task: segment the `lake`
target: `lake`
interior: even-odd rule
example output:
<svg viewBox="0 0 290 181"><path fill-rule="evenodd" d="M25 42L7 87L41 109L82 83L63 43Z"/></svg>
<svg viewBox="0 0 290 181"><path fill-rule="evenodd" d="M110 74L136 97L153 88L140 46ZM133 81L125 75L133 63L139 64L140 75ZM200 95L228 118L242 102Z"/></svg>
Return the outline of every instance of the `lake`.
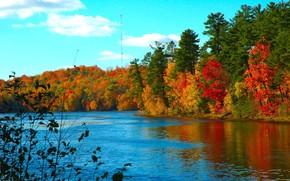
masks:
<svg viewBox="0 0 290 181"><path fill-rule="evenodd" d="M250 122L240 121L214 121L186 119L156 118L150 118L135 116L136 112L131 112L106 112L64 113L64 119L66 122L73 123L74 127L85 122L90 132L90 135L85 141L83 146L87 149L93 149L100 145L102 150L101 154L102 160L105 164L101 166L103 170L115 171L126 163L131 163L133 167L128 167L124 174L127 177L123 180L271 180L280 179L285 180L290 178L290 123L275 123L254 121ZM80 155L79 160L83 159ZM75 134L79 133L75 130Z"/></svg>

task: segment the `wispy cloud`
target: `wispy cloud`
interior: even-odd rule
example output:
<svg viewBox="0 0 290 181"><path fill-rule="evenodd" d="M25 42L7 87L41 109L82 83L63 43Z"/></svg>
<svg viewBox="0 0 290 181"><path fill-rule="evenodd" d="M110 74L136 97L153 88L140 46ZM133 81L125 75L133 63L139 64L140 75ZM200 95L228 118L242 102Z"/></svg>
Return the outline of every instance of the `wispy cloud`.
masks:
<svg viewBox="0 0 290 181"><path fill-rule="evenodd" d="M104 51L100 53L101 57L100 56L99 60L120 60L122 55L120 53L116 53L111 51ZM133 56L127 54L123 54L123 60L130 60L134 58Z"/></svg>
<svg viewBox="0 0 290 181"><path fill-rule="evenodd" d="M26 28L41 27L46 27L47 25L47 23L46 22L42 22L37 24L32 23L28 23L24 25L22 24L12 24L12 27L15 28Z"/></svg>
<svg viewBox="0 0 290 181"><path fill-rule="evenodd" d="M53 14L49 14L47 20L47 21L36 24L32 23L28 23L24 25L20 24L13 24L12 27L15 28L26 28L41 27L45 27L51 32L58 34L69 36L80 36L84 37L95 36L111 36L115 30L115 26L118 26L119 24L111 21L108 19L100 16L92 17L94 16L74 15L67 15Z"/></svg>
<svg viewBox="0 0 290 181"><path fill-rule="evenodd" d="M48 29L52 32L59 34L70 36L110 36L115 30L114 26L118 25L117 24L103 17L99 16L94 17L90 16L76 15L68 16L55 14L51 14L48 16L47 25Z"/></svg>
<svg viewBox="0 0 290 181"><path fill-rule="evenodd" d="M172 41L177 42L180 40L180 36L173 34L164 35L155 33L151 34L145 34L142 36L141 37L125 36L123 41L123 45L126 46L132 46L147 47L147 46L155 44L155 41L160 41L158 42L164 43Z"/></svg>
<svg viewBox="0 0 290 181"><path fill-rule="evenodd" d="M36 13L55 13L65 11L73 11L81 8L85 8L84 4L79 0L3 0L1 1L0 2L0 18L18 17L22 19L28 18L29 17Z"/></svg>

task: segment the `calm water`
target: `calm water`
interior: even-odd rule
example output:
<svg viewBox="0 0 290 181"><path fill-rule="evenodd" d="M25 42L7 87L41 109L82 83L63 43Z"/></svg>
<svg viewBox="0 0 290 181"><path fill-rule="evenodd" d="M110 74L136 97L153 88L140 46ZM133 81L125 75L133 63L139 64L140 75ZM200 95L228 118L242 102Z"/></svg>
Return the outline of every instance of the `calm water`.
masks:
<svg viewBox="0 0 290 181"><path fill-rule="evenodd" d="M98 146L102 148L101 156L102 160L106 164L101 169L113 171L127 163L133 164L124 173L127 180L277 180L285 180L290 179L290 124L282 123L251 122L229 121L184 120L161 118L163 119L138 117L134 116L135 112L92 112L88 113L65 113L65 121L75 124L75 128L84 121L90 131L90 136L85 141L83 146L87 149L92 149ZM79 157L80 162L83 158L85 154Z"/></svg>

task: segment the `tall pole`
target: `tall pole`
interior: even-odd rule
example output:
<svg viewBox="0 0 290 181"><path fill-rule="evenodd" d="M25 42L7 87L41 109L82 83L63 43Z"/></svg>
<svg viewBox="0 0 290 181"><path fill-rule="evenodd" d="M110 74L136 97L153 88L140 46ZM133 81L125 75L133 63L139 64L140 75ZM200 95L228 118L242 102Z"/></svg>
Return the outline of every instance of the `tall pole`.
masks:
<svg viewBox="0 0 290 181"><path fill-rule="evenodd" d="M73 66L76 67L75 63L76 61L77 56L79 51L79 49L77 49L74 59Z"/></svg>
<svg viewBox="0 0 290 181"><path fill-rule="evenodd" d="M120 18L121 30L121 34L120 32L121 36L120 39L121 37L121 67L123 67L123 32L122 27L123 29L122 25L123 27L122 18L122 14L120 14Z"/></svg>

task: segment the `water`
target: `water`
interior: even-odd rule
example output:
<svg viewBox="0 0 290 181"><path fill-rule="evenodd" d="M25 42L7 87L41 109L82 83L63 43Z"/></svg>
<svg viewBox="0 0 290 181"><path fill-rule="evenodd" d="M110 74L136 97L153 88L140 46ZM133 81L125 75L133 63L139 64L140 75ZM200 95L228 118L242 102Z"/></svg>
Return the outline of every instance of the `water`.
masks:
<svg viewBox="0 0 290 181"><path fill-rule="evenodd" d="M124 180L183 180L285 180L290 179L290 123L253 122L237 121L215 121L184 119L156 118L147 118L135 116L136 112L96 112L78 113L65 113L64 118L67 128L71 129L75 135L80 134L83 129L78 129L84 122L91 135L86 139L82 147L87 150L93 150L100 145L102 152L100 153L101 159L105 164L100 166L100 170L117 171L126 163L131 163L133 167L128 167L124 174L126 176ZM91 157L84 153L78 156L77 160L79 163L86 159Z"/></svg>
<svg viewBox="0 0 290 181"><path fill-rule="evenodd" d="M105 161L104 169L115 170L121 167L126 163L133 164L124 172L127 180L269 180L290 179L290 124L286 123L253 122L231 121L226 121L186 120L163 118L147 118L135 116L136 112L91 112L87 113L66 113L65 119L74 123L75 126L85 122L90 131L90 135L85 142L86 148L94 148L98 146L102 147L102 161Z"/></svg>

